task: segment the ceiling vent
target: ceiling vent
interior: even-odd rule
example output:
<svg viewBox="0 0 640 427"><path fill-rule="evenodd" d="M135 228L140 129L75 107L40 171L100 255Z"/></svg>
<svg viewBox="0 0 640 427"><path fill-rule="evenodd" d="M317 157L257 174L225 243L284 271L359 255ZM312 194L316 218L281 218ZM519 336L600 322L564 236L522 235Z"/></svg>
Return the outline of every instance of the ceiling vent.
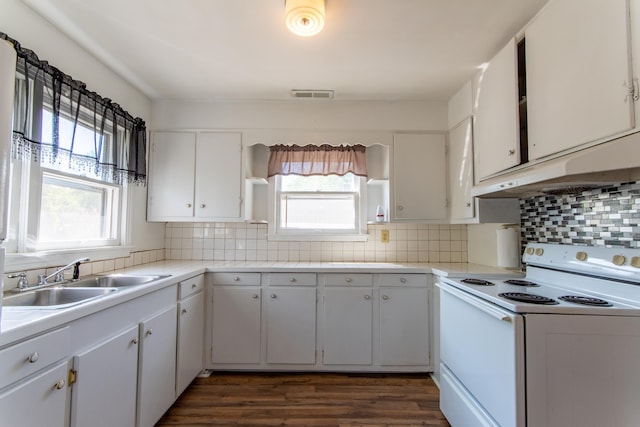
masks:
<svg viewBox="0 0 640 427"><path fill-rule="evenodd" d="M334 90L291 90L291 96L295 98L314 99L332 99L334 96Z"/></svg>

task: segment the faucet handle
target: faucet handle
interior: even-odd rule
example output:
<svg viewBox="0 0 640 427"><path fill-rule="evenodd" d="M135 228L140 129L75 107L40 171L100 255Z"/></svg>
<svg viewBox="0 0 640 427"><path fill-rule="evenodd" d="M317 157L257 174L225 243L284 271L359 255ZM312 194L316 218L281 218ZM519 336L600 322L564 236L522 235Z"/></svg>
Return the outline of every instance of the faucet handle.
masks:
<svg viewBox="0 0 640 427"><path fill-rule="evenodd" d="M14 273L7 275L7 278L19 278L18 283L17 281L17 286L19 289L23 289L27 287L29 285L26 272L17 272L19 273Z"/></svg>

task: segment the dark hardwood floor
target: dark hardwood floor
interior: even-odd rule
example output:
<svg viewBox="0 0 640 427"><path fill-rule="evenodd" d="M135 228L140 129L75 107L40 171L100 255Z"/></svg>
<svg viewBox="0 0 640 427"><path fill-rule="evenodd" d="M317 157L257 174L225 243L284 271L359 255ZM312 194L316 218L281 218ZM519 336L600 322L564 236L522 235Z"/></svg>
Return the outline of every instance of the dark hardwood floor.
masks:
<svg viewBox="0 0 640 427"><path fill-rule="evenodd" d="M225 373L215 372L208 378L197 378L159 422L157 426L330 426L338 427L449 426L439 409L439 391L428 374L373 374L277 373Z"/></svg>

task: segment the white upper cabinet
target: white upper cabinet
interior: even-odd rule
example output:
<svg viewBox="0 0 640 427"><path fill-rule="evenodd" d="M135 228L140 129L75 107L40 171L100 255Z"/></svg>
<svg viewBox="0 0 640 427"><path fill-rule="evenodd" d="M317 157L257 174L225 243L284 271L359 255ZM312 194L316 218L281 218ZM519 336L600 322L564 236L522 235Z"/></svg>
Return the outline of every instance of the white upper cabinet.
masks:
<svg viewBox="0 0 640 427"><path fill-rule="evenodd" d="M634 127L633 101L629 97L628 89L631 82L630 34L628 0L552 0L525 30L528 106L529 159L533 160L622 133Z"/></svg>
<svg viewBox="0 0 640 427"><path fill-rule="evenodd" d="M212 132L154 132L152 136L148 200L148 221L184 221L217 220L236 221L242 219L242 189L244 185L242 174L242 150L240 133Z"/></svg>
<svg viewBox="0 0 640 427"><path fill-rule="evenodd" d="M476 182L496 173L520 164L520 152L518 94L517 49L516 40L512 39L489 63L476 77L475 92L474 146L475 144L474 158Z"/></svg>
<svg viewBox="0 0 640 427"><path fill-rule="evenodd" d="M440 220L446 218L446 169L445 136L441 134L399 134L394 134L393 163L394 169L393 184L394 209L392 209L393 219L398 220Z"/></svg>
<svg viewBox="0 0 640 427"><path fill-rule="evenodd" d="M450 216L452 220L474 218L474 199L471 195L471 189L473 185L473 146L472 123L471 117L468 117L449 131L449 148L448 152L449 160Z"/></svg>

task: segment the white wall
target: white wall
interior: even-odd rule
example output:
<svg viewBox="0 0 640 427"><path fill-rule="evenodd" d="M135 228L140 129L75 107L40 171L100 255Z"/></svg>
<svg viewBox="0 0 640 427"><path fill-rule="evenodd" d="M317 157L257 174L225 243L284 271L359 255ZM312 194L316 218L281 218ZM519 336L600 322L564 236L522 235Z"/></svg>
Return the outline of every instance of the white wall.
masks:
<svg viewBox="0 0 640 427"><path fill-rule="evenodd" d="M93 56L53 27L19 0L2 0L0 14L0 30L19 42L23 47L33 50L41 60L45 60L73 77L87 84L88 89L113 100L134 116L143 118L147 123L147 127L151 129L151 100L141 92L120 77ZM131 191L133 196L131 215L132 223L131 238L136 250L158 249L164 247L164 224L146 223L146 188L135 188Z"/></svg>
<svg viewBox="0 0 640 427"><path fill-rule="evenodd" d="M218 102L196 101L167 101L153 101L152 112L153 130L220 129L304 129L318 131L354 130L363 131L391 131L395 130L410 131L416 130L447 131L447 102L352 102L328 100L297 100L274 102Z"/></svg>

